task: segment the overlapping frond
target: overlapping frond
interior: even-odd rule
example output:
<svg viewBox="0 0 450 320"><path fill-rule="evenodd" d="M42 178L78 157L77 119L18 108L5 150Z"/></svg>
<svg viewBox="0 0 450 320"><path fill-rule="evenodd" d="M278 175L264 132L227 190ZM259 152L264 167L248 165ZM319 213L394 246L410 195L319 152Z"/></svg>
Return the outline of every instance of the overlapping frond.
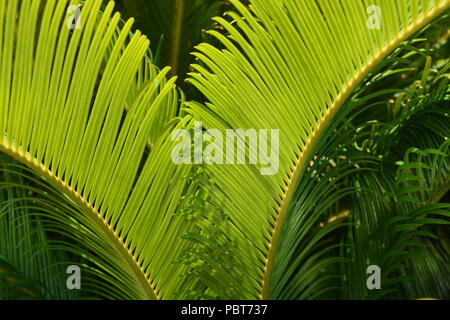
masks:
<svg viewBox="0 0 450 320"><path fill-rule="evenodd" d="M155 63L162 66L167 65L172 67L172 74L184 77L188 71L189 64L193 62L193 58L190 54L194 46L202 42L204 37L203 33L204 29L210 29L213 23L212 18L221 14L223 7L227 6L227 1L215 0L167 0L163 1L157 0L140 0L126 1L116 1L119 7L123 7L127 15L136 19L138 28L153 40L152 48L155 53Z"/></svg>
<svg viewBox="0 0 450 320"><path fill-rule="evenodd" d="M60 299L72 299L77 297L76 292L71 292L65 288L65 271L62 265L58 265L59 259L64 254L60 251L51 251L49 241L42 224L36 215L35 203L28 199L27 189L21 186L23 182L23 177L14 174L10 169L8 160L6 156L0 155L0 266L0 298L41 299L45 298Z"/></svg>
<svg viewBox="0 0 450 320"><path fill-rule="evenodd" d="M178 294L183 265L174 263L188 245L179 238L190 226L174 216L186 183L184 176L189 170L188 166L175 166L170 159L172 141L169 134L177 122L169 122L177 113L180 95L174 85L175 79L166 80L168 68L158 71L146 57L150 41L138 31L131 34L132 19L123 24L118 13L113 14L114 3L110 2L100 13L102 0L89 0L82 3L79 17L73 20L76 10L66 13L77 1L37 0L7 0L0 3L0 150L25 164L71 200L76 209L63 213L81 222L88 229L79 231L78 237L98 250L97 255L104 260L102 277L121 289L113 290L115 298L169 298Z"/></svg>
<svg viewBox="0 0 450 320"><path fill-rule="evenodd" d="M332 213L344 198L356 190L381 190L373 208L386 204L378 179L363 174L381 162L378 154L358 153L358 139L368 133L337 127L353 111L375 96L401 92L395 89L378 92L341 108L369 73L383 65L382 61L406 39L450 7L450 0L307 1L285 0L251 0L248 7L238 0L231 0L237 11L214 20L228 33L209 31L224 47L219 49L209 44L201 44L195 54L199 62L189 80L208 100L206 106L195 102L184 104L183 97L174 86L175 78L168 80L169 67L159 71L147 57L149 42L139 31L131 32L132 20L124 22L113 11L113 2L102 8L102 0L85 0L75 22L65 11L78 1L36 0L9 0L0 2L0 149L29 167L62 194L54 193L41 180L28 175L44 204L65 208L42 214L50 219L48 226L73 238L75 244L59 244L61 248L91 261L82 267L93 276L90 291L99 296L134 299L181 298L317 298L329 293L334 283L340 285L334 269L341 262L345 246L334 236L348 212ZM273 175L261 175L263 164L194 167L173 163L173 129L194 129L197 119L207 129L270 129L279 130L279 156L279 170ZM419 110L449 97L444 68L438 92L417 101ZM373 219L357 207L369 194L358 192L353 217ZM427 125L442 137L446 123ZM436 268L437 263L426 265L415 263L414 268ZM389 60L404 63L408 58L393 55ZM399 117L396 130L411 119ZM183 121L174 118L183 104ZM422 85L431 71L428 59ZM385 77L401 71L391 69L380 76ZM365 177L360 181L352 181L355 172ZM388 218L380 207L377 217ZM197 4L208 6L212 2L198 0ZM397 104L391 117L398 117ZM269 138L268 146L277 143ZM438 182L448 183L444 176ZM367 221L366 228L375 224Z"/></svg>
<svg viewBox="0 0 450 320"><path fill-rule="evenodd" d="M220 166L210 168L218 185L232 201L225 206L235 229L233 235L243 247L248 239L252 242L249 250L258 261L259 269L255 269L251 258L247 266L248 277L247 281L254 297L269 298L271 289L279 283L271 284L277 250L284 221L293 207L294 194L310 161L315 154L319 142L342 105L353 91L368 74L377 65L401 43L441 13L450 7L450 2L445 0L427 1L336 1L252 0L248 9L238 1L234 0L238 13L232 12L228 14L230 19L216 18L217 22L227 31L228 37L216 31L209 32L224 44L225 50L220 50L206 43L198 46L196 56L201 63L193 67L198 71L192 74L190 81L209 99L207 105L189 104L189 110L197 119L201 119L205 127L223 130L230 128L280 129L280 172L273 176L261 176L256 166ZM380 28L370 26L371 12L378 12ZM304 213L297 211L299 217Z"/></svg>

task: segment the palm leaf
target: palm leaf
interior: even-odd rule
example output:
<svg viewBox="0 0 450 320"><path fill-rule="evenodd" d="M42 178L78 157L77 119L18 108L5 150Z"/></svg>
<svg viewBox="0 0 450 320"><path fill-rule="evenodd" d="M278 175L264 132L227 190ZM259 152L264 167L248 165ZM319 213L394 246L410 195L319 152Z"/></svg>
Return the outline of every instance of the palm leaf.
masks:
<svg viewBox="0 0 450 320"><path fill-rule="evenodd" d="M20 185L24 183L23 177L12 173L11 162L3 154L0 159L0 242L0 280L0 298L10 298L37 299L49 298L54 299L72 299L77 297L77 293L69 291L65 285L64 269L61 260L67 259L66 253L60 250L52 250L50 240L47 236L43 222L39 218L35 208L36 203L28 193L28 189Z"/></svg>
<svg viewBox="0 0 450 320"><path fill-rule="evenodd" d="M339 140L328 139L352 109L342 107L361 82L405 40L450 7L450 0L375 1L382 13L382 29L367 29L367 8L374 3L368 1L350 2L313 1L300 3L293 0L251 0L248 8L237 0L231 0L238 12L230 12L228 18L215 19L228 33L228 37L216 31L209 32L223 44L224 51L204 43L198 47L196 71L190 80L209 100L208 104L188 103L184 109L188 114L182 122L169 120L177 114L179 94L173 85L176 79L166 80L168 67L159 72L146 57L149 42L139 31L131 33L132 20L123 24L110 3L99 12L102 0L87 0L81 8L81 29L69 30L66 25L65 9L76 1L37 0L0 2L0 71L0 149L28 166L70 199L66 209L55 217L54 228L86 243L97 255L71 248L77 254L86 255L97 268L90 271L110 286L114 298L308 298L320 297L331 289L323 273L338 264L339 240L332 235L343 224L338 221L321 228L319 222L350 191L339 185L355 170L354 165L374 161L371 156L349 155L348 160L338 164L338 170L329 171L329 152L335 152ZM172 130L192 126L195 120L202 120L205 128L280 129L280 171L274 176L260 176L259 166L208 166L204 178L189 166L177 166L171 162ZM106 290L102 284L94 285L101 296ZM336 190L334 198L325 198ZM333 244L327 248L329 236Z"/></svg>
<svg viewBox="0 0 450 320"><path fill-rule="evenodd" d="M206 96L209 102L204 106L193 103L189 105L190 112L208 128L280 129L280 173L273 176L263 177L250 166L233 166L211 167L213 177L224 192L233 202L226 205L232 224L239 226L234 235L242 247L248 238L252 242L248 251L254 256L247 265L248 285L254 297L265 298L271 297L271 290L279 284L272 283L277 264L275 259L284 230L283 226L293 207L295 193L310 162L330 125L347 99L366 76L402 42L407 39L450 6L450 1L353 1L349 2L276 0L272 1L252 0L248 9L237 0L232 1L239 13L229 12L230 21L220 17L215 19L229 34L228 38L214 30L209 32L223 43L225 50L220 50L208 44L200 44L195 55L206 67L197 65L190 81ZM367 8L375 3L379 7L382 17L382 29L367 28ZM289 242L294 240L285 236L284 241ZM259 269L253 266L256 259Z"/></svg>
<svg viewBox="0 0 450 320"><path fill-rule="evenodd" d="M167 0L163 1L157 0L138 0L136 1L117 1L119 8L125 8L120 12L125 12L127 16L135 18L137 23L137 27L152 40L152 51L156 53L155 59L157 64L161 66L168 65L172 67L171 73L174 75L185 76L194 58L189 54L197 44L201 43L204 39L204 30L210 29L213 24L212 18L221 14L228 5L227 1L211 0Z"/></svg>
<svg viewBox="0 0 450 320"><path fill-rule="evenodd" d="M78 230L78 236L98 250L97 254L101 256L103 269L107 270L101 277L114 287L114 296L138 299L172 297L179 292L179 276L186 267L173 263L189 245L179 238L190 226L173 215L186 184L185 175L190 167L177 167L170 160L171 141L169 134L177 122L167 123L177 113L179 94L173 84L175 79L166 80L167 68L158 73L146 56L150 42L139 32L131 33L132 19L121 26L120 14L112 14L114 5L111 1L100 14L101 0L87 0L81 8L81 29L70 30L66 23L66 9L76 1L22 1L12 0L0 3L0 66L1 74L0 97L0 149L31 168L55 188L66 195L77 210L66 209L67 219L61 216L59 230L64 230L62 222L73 217L89 230Z"/></svg>

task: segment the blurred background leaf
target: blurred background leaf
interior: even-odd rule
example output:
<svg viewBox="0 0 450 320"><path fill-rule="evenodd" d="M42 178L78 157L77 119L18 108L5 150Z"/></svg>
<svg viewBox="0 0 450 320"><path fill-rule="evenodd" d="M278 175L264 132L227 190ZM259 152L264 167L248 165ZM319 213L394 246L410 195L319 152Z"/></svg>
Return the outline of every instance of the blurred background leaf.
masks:
<svg viewBox="0 0 450 320"><path fill-rule="evenodd" d="M57 241L61 238L49 230L44 212L57 210L56 206L47 205L33 190L32 182L23 177L23 167L6 155L0 154L0 299L74 299L78 297L77 290L72 291L66 288L66 267L70 264L68 253L51 243Z"/></svg>
<svg viewBox="0 0 450 320"><path fill-rule="evenodd" d="M188 98L195 98L200 93L185 85L183 81L189 71L190 64L194 62L195 57L191 55L196 45L205 41L213 42L212 37L208 36L205 31L214 28L214 24L213 17L221 15L226 11L232 9L232 7L228 0L135 0L131 1L123 0L116 0L117 9L122 13L124 19L133 18L136 20L135 28L141 30L144 34L148 36L151 42L151 48L154 55L154 63L161 68L168 65L172 67L171 75L178 75L178 85L186 92Z"/></svg>

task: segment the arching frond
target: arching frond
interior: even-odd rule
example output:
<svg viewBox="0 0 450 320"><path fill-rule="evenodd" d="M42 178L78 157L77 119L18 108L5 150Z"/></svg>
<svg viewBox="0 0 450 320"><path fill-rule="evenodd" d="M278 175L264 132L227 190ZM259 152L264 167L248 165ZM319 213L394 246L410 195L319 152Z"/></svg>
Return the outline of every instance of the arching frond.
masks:
<svg viewBox="0 0 450 320"><path fill-rule="evenodd" d="M379 0L347 1L249 0L248 7L242 0L230 0L237 10L215 20L220 29L208 32L222 45L200 44L194 54L198 61L189 80L207 99L205 105L198 102L185 103L183 94L175 88L175 78L168 79L169 68L158 70L148 57L149 40L138 31L132 32L132 20L123 23L112 2L102 7L103 0L87 0L78 8L72 0L9 0L0 2L0 150L26 165L38 178L25 169L25 175L41 207L54 206L54 210L40 212L50 231L72 239L73 243L61 242L54 247L79 256L90 281L88 291L96 296L123 299L217 298L308 299L326 297L335 293L335 287L344 286L337 276L344 268L352 279L361 280L361 265L375 258L389 256L388 267L403 276L406 270L433 270L440 275L447 271L436 259L426 264L410 259L408 269L395 260L408 247L418 243L407 229L439 221L434 217L422 217L423 210L446 217L445 206L431 204L427 207L413 206L406 192L425 192L417 189L400 190L391 154L402 133L418 127L428 132L420 141L437 149L445 138L449 123L420 121L422 114L436 118L445 113L442 103L448 102L448 67L438 67L426 51L413 46L422 39L404 42L450 7L450 0ZM265 164L177 165L172 161L176 129L200 130L206 129L272 130L265 147L272 147L273 172ZM421 79L406 80L398 86L378 87L394 75L416 71L410 64L416 55L425 57ZM434 198L448 182L447 162L437 159L439 169L426 177ZM400 244L361 253L378 236L383 240L401 238ZM360 283L344 292L353 297L367 297ZM249 157L259 153L238 136ZM433 282L426 280L413 288L420 293ZM362 244L355 252L347 247L357 238ZM8 265L8 275L20 276L15 265ZM378 123L363 121L387 112ZM392 105L380 99L388 95L397 99ZM396 221L395 209L408 218ZM429 250L445 246L432 241ZM399 106L411 102L411 109L402 110ZM380 131L392 140L384 143ZM393 229L382 235L382 226ZM373 207L365 211L363 201ZM354 229L363 220L364 228ZM178 24L175 37L182 33ZM353 204L344 203L353 196Z"/></svg>
<svg viewBox="0 0 450 320"><path fill-rule="evenodd" d="M41 299L45 298L58 299L73 299L77 297L76 292L70 291L66 288L65 269L59 260L66 255L61 251L53 251L41 220L39 219L35 208L36 204L31 198L26 187L21 186L25 181L21 175L16 175L10 170L11 160L0 154L0 298Z"/></svg>
<svg viewBox="0 0 450 320"><path fill-rule="evenodd" d="M119 13L113 14L114 3L110 2L100 14L101 0L89 0L83 3L79 19L71 26L71 17L65 13L75 1L40 0L11 1L0 2L0 136L0 150L27 165L54 187L67 196L78 210L66 213L81 222L89 231L84 234L84 240L99 250L98 254L106 261L106 276L111 283L115 281L122 286L115 298L169 298L178 294L183 265L173 263L187 247L180 237L190 226L175 217L178 201L183 193L186 181L183 177L190 168L174 165L170 159L171 147L170 133L176 122L168 123L177 113L180 95L173 85L175 79L165 80L169 68L158 72L146 57L149 41L139 31L130 34L132 19L122 26Z"/></svg>
<svg viewBox="0 0 450 320"><path fill-rule="evenodd" d="M229 37L215 31L209 32L223 43L225 50L220 50L208 44L199 45L195 54L202 64L194 66L197 72L192 74L190 80L208 99L206 106L191 103L188 110L208 128L278 129L280 133L280 172L272 176L262 176L254 166L221 166L210 168L219 186L232 201L225 206L233 225L237 226L234 236L242 247L249 238L252 243L248 251L253 253L258 261L259 269L254 269L253 261L247 265L248 285L254 297L268 298L281 279L272 282L277 267L276 258L281 236L289 228L282 228L288 216L293 213L295 193L310 162L317 151L318 145L343 104L366 76L404 41L433 19L450 7L450 1L347 1L343 2L278 0L274 1L252 0L248 9L238 1L232 0L239 13L229 12L229 19L216 18L217 22L226 30ZM370 24L370 7L379 13L380 29ZM302 217L300 211L295 217Z"/></svg>

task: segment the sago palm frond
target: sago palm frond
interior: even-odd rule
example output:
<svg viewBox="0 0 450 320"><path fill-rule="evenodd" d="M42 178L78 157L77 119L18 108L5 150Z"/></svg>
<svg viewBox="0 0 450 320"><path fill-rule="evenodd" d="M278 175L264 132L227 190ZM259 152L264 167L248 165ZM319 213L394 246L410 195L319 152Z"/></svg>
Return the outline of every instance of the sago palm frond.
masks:
<svg viewBox="0 0 450 320"><path fill-rule="evenodd" d="M177 111L180 96L173 84L176 79L166 80L167 68L158 73L146 56L149 42L140 32L130 33L132 19L120 27L120 14L113 14L114 5L111 1L100 15L101 0L84 1L79 18L80 29L70 27L72 21L66 11L75 1L12 1L0 2L0 68L1 72L0 95L0 114L1 150L30 167L55 188L66 194L82 213L75 216L91 230L88 240L114 267L114 277L109 280L121 283L123 296L136 299L170 297L177 292L182 265L173 263L185 249L179 235L190 228L180 219L175 219L173 214L177 209L177 200L183 193L188 167L175 166L170 160L170 128L176 123L168 124Z"/></svg>
<svg viewBox="0 0 450 320"><path fill-rule="evenodd" d="M351 220L356 227L349 230L348 238L350 245L345 254L351 262L345 265L346 271L345 290L350 298L354 299L382 297L393 293L403 289L407 298L433 297L446 298L448 294L448 268L445 267L446 253L439 254L435 249L440 245L434 242L437 237L433 225L449 225L450 204L433 202L425 194L430 191L428 184L430 180L423 178L429 175L433 176L439 171L448 178L447 165L448 142L444 142L440 150L434 149L421 150L414 148L407 151L404 161L396 163L399 167L393 175L381 178L380 175L357 175L352 178L352 183L360 189L351 200ZM367 276L361 265L379 265L383 271L383 290L369 291L363 281ZM428 266L433 266L429 273L416 272L417 267L424 268ZM430 278L425 279L421 277L432 274ZM433 162L433 168L427 164ZM385 174L389 174L389 170L385 170ZM414 286L414 291L408 292ZM421 196L413 195L418 192Z"/></svg>
<svg viewBox="0 0 450 320"><path fill-rule="evenodd" d="M151 47L155 55L155 63L162 66L168 65L172 68L171 73L175 75L185 76L188 71L189 65L193 62L193 58L190 54L194 46L202 42L204 37L204 30L210 29L213 24L212 18L220 15L228 5L227 1L215 0L167 0L163 1L157 0L144 0L124 1L117 1L119 8L123 6L127 15L136 19L138 28L152 39Z"/></svg>
<svg viewBox="0 0 450 320"><path fill-rule="evenodd" d="M346 100L369 73L406 39L450 7L450 1L304 1L282 0L270 1L252 0L248 9L238 1L233 0L239 13L229 12L229 20L222 18L214 19L228 32L229 36L213 31L209 32L222 42L226 49L220 50L208 44L198 45L196 56L202 64L197 65L190 81L206 96L209 102L204 106L194 103L189 105L190 112L203 121L205 128L279 129L280 135L280 169L278 174L271 176L261 176L258 169L251 166L223 166L211 167L212 175L222 190L232 201L226 204L226 209L235 228L234 238L244 247L250 241L251 247L246 249L254 255L247 265L248 280L246 285L255 297L264 298L275 297L272 288L278 286L283 277L278 277L281 255L277 258L277 254L285 244L293 251L294 238L283 235L290 226L284 227L285 221L292 215L291 219L301 219L303 212L294 210L294 196L307 168L326 132ZM370 26L369 8L378 15L380 28ZM254 261L260 266L255 268Z"/></svg>
<svg viewBox="0 0 450 320"><path fill-rule="evenodd" d="M15 170L6 156L0 155L0 245L0 298L41 299L45 298L56 299L72 299L77 298L77 292L66 290L65 268L60 264L62 259L68 259L62 251L52 251L50 241L47 236L45 229L37 214L36 204L29 195L29 189L21 186L24 182L24 178L19 174L15 174ZM51 206L46 208L52 210Z"/></svg>
<svg viewBox="0 0 450 320"><path fill-rule="evenodd" d="M248 7L238 0L231 0L237 11L215 20L227 32L209 31L224 46L222 50L207 44L200 45L195 55L199 62L189 81L209 100L205 105L195 102L185 104L182 94L174 87L175 79L166 80L169 68L158 71L147 57L149 42L139 31L131 32L132 21L122 23L111 2L100 12L102 0L86 0L75 23L68 23L67 8L77 1L35 0L0 1L0 150L25 164L69 200L64 210L52 215L51 227L86 246L66 249L91 260L93 273L103 282L92 286L102 297L110 285L112 298L156 299L185 298L272 298L277 299L319 298L328 295L335 285L340 286L335 268L340 265L347 243L341 243L340 230L349 226L343 222L348 213L333 215L333 211L355 188L347 183L353 173L370 172L379 161L376 155L339 148L349 142L357 142L362 134L339 126L363 103L344 105L365 78L402 43L450 7L449 0L367 1L340 1L250 0ZM261 175L262 165L195 166L174 164L171 158L174 147L173 130L193 127L199 119L206 129L279 129L279 170L273 175ZM44 190L43 181L28 176ZM51 202L45 191L39 195ZM61 205L65 202L62 196L56 200Z"/></svg>

